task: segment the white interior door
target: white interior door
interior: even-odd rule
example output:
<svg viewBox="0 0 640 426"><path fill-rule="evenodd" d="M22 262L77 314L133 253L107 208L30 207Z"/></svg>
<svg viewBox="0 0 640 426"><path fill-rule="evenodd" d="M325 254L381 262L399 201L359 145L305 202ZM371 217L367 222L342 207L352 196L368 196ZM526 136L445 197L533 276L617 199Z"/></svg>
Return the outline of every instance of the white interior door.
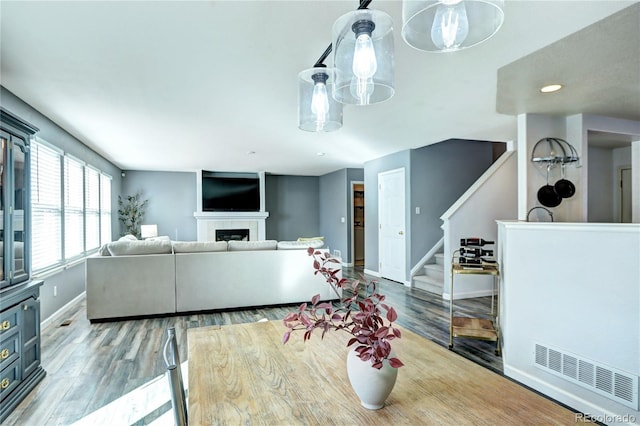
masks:
<svg viewBox="0 0 640 426"><path fill-rule="evenodd" d="M631 168L621 168L620 171L620 200L621 204L620 215L620 223L632 223L632 195Z"/></svg>
<svg viewBox="0 0 640 426"><path fill-rule="evenodd" d="M379 271L382 277L404 283L406 275L405 212L405 170L404 168L378 174L379 234Z"/></svg>

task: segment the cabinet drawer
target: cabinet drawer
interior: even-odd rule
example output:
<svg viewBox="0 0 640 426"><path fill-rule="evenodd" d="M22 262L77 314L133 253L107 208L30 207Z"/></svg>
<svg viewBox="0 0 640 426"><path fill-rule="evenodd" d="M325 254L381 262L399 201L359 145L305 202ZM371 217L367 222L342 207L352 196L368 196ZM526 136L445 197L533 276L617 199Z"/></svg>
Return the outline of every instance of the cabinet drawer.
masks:
<svg viewBox="0 0 640 426"><path fill-rule="evenodd" d="M0 371L4 370L6 367L19 357L19 339L20 335L17 328L13 330L13 333L7 334L5 333L0 340Z"/></svg>
<svg viewBox="0 0 640 426"><path fill-rule="evenodd" d="M8 309L0 314L0 336L4 336L12 332L16 327L18 323L19 314L20 310L20 304L12 308Z"/></svg>
<svg viewBox="0 0 640 426"><path fill-rule="evenodd" d="M4 400L8 396L9 396L14 388L18 386L21 380L20 360L18 358L0 373L0 401Z"/></svg>

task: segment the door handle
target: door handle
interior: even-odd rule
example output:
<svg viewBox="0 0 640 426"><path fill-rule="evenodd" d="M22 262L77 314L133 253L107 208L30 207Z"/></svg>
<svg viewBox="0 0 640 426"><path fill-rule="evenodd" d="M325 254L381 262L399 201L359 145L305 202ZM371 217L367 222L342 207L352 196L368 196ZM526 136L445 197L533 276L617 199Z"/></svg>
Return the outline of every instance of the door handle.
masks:
<svg viewBox="0 0 640 426"><path fill-rule="evenodd" d="M404 232L403 231L399 231L398 235L399 234L400 235L404 235Z"/></svg>

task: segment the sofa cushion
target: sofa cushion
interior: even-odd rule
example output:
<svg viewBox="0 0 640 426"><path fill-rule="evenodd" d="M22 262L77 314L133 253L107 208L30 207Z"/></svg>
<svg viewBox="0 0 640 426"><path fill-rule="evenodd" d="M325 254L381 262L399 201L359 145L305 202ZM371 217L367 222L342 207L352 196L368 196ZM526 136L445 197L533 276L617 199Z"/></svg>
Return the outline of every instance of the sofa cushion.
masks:
<svg viewBox="0 0 640 426"><path fill-rule="evenodd" d="M277 250L287 250L306 249L310 247L315 249L322 248L324 244L323 240L313 240L309 241L281 241L277 243Z"/></svg>
<svg viewBox="0 0 640 426"><path fill-rule="evenodd" d="M205 241L201 242L193 241L173 241L173 247L174 253L208 252L214 252L227 251L227 246L228 246L226 241Z"/></svg>
<svg viewBox="0 0 640 426"><path fill-rule="evenodd" d="M126 234L118 239L118 241L138 241L137 237L134 235L130 234Z"/></svg>
<svg viewBox="0 0 640 426"><path fill-rule="evenodd" d="M228 241L228 251L245 251L268 250L277 250L277 241L273 240L266 240L262 241Z"/></svg>
<svg viewBox="0 0 640 426"><path fill-rule="evenodd" d="M172 254L172 246L170 241L116 241L108 244L108 250L112 256L138 255L153 254Z"/></svg>

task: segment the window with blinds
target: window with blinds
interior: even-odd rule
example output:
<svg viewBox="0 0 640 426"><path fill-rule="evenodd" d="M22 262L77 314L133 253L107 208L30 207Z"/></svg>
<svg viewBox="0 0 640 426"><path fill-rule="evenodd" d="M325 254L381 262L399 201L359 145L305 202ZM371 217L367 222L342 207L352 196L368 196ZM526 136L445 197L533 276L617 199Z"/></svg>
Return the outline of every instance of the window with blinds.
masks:
<svg viewBox="0 0 640 426"><path fill-rule="evenodd" d="M111 232L111 178L106 175L102 174L100 176L100 239L102 244L112 241Z"/></svg>
<svg viewBox="0 0 640 426"><path fill-rule="evenodd" d="M100 246L100 179L99 172L91 167L84 166L85 180L85 211L85 251L96 249Z"/></svg>
<svg viewBox="0 0 640 426"><path fill-rule="evenodd" d="M33 143L31 151L31 184L32 218L32 269L36 270L60 263L62 258L62 154L50 148L38 143Z"/></svg>
<svg viewBox="0 0 640 426"><path fill-rule="evenodd" d="M64 239L64 257L68 259L81 255L84 251L84 214L83 210L84 206L84 164L68 156L64 156L64 222L65 226Z"/></svg>
<svg viewBox="0 0 640 426"><path fill-rule="evenodd" d="M34 272L51 268L85 255L111 240L111 177L88 165L46 144L35 141L32 145L31 169L32 224L33 228L32 251L32 263Z"/></svg>

